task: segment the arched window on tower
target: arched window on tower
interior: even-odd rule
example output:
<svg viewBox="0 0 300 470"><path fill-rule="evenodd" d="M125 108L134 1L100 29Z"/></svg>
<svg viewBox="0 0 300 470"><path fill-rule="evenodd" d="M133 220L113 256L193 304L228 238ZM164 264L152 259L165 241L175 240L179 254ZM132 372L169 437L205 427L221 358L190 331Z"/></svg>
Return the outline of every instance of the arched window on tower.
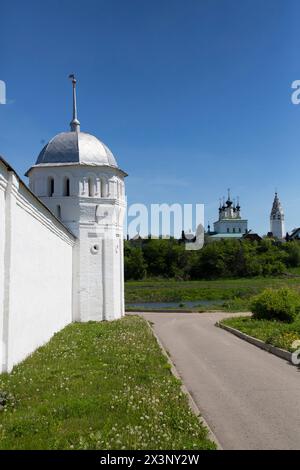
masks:
<svg viewBox="0 0 300 470"><path fill-rule="evenodd" d="M105 197L106 195L106 184L105 180L101 180L100 186L101 190L101 197Z"/></svg>
<svg viewBox="0 0 300 470"><path fill-rule="evenodd" d="M63 189L63 195L66 196L70 196L70 179L66 177L64 178Z"/></svg>
<svg viewBox="0 0 300 470"><path fill-rule="evenodd" d="M52 197L54 193L54 179L53 177L49 177L48 179L47 186L47 191L48 197Z"/></svg>
<svg viewBox="0 0 300 470"><path fill-rule="evenodd" d="M95 193L94 179L91 177L89 177L88 182L88 193L89 197L94 197Z"/></svg>

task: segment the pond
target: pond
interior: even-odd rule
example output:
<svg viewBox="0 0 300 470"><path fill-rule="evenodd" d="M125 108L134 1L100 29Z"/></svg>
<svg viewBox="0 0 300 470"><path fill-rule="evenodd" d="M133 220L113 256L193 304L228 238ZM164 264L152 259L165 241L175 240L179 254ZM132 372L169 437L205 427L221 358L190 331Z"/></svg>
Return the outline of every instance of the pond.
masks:
<svg viewBox="0 0 300 470"><path fill-rule="evenodd" d="M126 308L150 309L179 308L183 308L204 307L214 305L221 305L224 303L224 299L222 300L199 300L193 301L171 302L146 302L126 303Z"/></svg>

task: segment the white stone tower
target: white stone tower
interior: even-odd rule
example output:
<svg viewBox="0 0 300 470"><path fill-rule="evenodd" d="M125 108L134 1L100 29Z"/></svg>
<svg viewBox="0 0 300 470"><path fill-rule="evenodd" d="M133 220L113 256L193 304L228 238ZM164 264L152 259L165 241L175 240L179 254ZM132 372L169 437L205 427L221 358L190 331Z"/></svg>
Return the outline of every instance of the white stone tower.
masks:
<svg viewBox="0 0 300 470"><path fill-rule="evenodd" d="M283 209L279 200L277 192L275 192L275 195L271 212L270 217L270 231L273 235L275 238L282 239L285 237L286 233L285 234L284 214Z"/></svg>
<svg viewBox="0 0 300 470"><path fill-rule="evenodd" d="M124 178L127 174L119 168L112 153L102 142L92 135L80 131L80 124L77 117L76 92L76 78L71 74L73 89L73 118L70 124L71 130L57 135L48 142L39 154L36 164L29 169L26 174L29 178L30 188L42 201L77 237L77 243L74 251L73 282L73 316L75 321L110 320L120 318L124 313L123 229L123 224L125 209L125 193Z"/></svg>

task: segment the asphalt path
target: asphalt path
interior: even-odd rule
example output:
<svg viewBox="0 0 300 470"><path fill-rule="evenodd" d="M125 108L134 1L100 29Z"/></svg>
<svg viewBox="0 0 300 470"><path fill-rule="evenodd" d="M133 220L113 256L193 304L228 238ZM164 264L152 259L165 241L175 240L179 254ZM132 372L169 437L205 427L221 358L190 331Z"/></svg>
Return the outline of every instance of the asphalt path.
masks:
<svg viewBox="0 0 300 470"><path fill-rule="evenodd" d="M226 317L226 313L178 313L140 313L153 323L153 327L161 342L169 354L179 373L201 412L224 449L300 449L300 369L281 359L248 343L226 331L215 326L216 321Z"/></svg>

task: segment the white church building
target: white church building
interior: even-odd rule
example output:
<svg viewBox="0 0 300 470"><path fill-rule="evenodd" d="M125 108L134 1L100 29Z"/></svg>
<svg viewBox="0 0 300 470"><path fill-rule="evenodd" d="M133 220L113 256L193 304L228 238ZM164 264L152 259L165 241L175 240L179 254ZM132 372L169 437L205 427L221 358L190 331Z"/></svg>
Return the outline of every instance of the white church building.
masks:
<svg viewBox="0 0 300 470"><path fill-rule="evenodd" d="M80 124L77 117L76 92L76 79L71 75L73 90L73 117L70 131L61 133L52 138L41 151L36 161L25 174L29 177L29 188L4 159L0 158L0 334L2 346L0 350L0 372L10 371L12 367L50 339L52 335L73 321L85 322L118 319L124 315L123 223L126 205L124 179L127 175L118 166L113 154L102 142L92 135L80 131Z"/></svg>
<svg viewBox="0 0 300 470"><path fill-rule="evenodd" d="M237 203L231 199L229 188L226 203L224 198L220 200L219 207L219 213L218 220L214 224L214 231L211 233L209 225L207 234L210 241L223 239L230 238L241 238L247 233L248 229L248 220L241 217L241 207L239 202L239 198L237 198Z"/></svg>

